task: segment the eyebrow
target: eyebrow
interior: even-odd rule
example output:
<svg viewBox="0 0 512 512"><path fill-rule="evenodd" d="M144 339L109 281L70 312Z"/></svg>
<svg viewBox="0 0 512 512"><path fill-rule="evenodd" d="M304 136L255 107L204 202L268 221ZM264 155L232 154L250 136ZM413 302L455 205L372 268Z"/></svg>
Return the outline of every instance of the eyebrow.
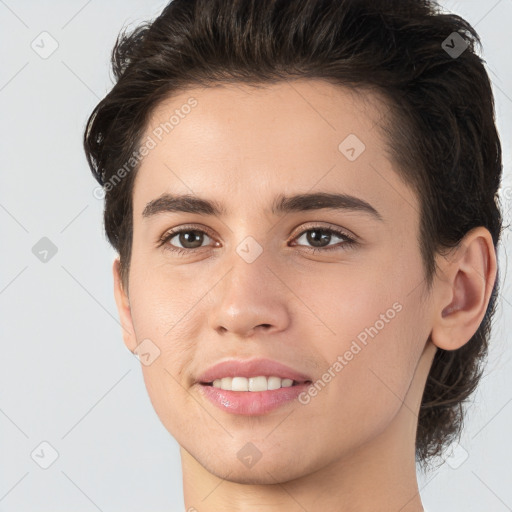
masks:
<svg viewBox="0 0 512 512"><path fill-rule="evenodd" d="M378 220L383 221L382 216L374 207L364 200L348 194L318 192L299 194L290 196L280 195L275 198L270 210L273 215L279 215L288 213L322 209L352 211L366 213ZM192 195L174 195L166 193L147 203L142 213L143 217L148 218L161 213L172 212L178 212L193 213L202 215L223 217L228 213L223 205L217 201L205 199Z"/></svg>

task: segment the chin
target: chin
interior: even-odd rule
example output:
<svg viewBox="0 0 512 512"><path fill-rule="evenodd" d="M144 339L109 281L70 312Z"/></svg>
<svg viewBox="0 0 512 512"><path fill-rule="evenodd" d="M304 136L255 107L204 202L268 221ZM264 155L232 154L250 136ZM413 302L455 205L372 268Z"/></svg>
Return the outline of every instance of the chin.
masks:
<svg viewBox="0 0 512 512"><path fill-rule="evenodd" d="M291 446L287 450L283 447L276 446L262 449L260 458L246 459L246 457L256 453L249 443L241 443L242 449L233 450L227 448L221 449L211 446L189 452L198 463L210 473L217 477L228 481L242 484L261 485L284 483L304 476L317 470L323 465L319 457L311 461L305 459L306 454Z"/></svg>
<svg viewBox="0 0 512 512"><path fill-rule="evenodd" d="M291 470L291 464L288 463L286 468L281 467L272 461L265 463L261 460L251 468L243 467L237 459L237 463L227 464L222 464L217 463L210 466L204 466L209 472L219 478L235 483L251 485L264 485L284 483L302 476L307 473L296 467Z"/></svg>

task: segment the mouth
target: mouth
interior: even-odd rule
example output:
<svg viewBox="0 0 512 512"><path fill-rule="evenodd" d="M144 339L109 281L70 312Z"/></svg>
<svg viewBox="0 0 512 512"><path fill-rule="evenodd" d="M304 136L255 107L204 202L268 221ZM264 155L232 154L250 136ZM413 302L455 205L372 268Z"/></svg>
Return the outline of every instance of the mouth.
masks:
<svg viewBox="0 0 512 512"><path fill-rule="evenodd" d="M229 414L245 416L263 416L281 407L294 402L307 388L311 384L312 380L295 380L273 376L257 376L255 377L223 377L210 382L204 381L198 382L201 395L218 408Z"/></svg>
<svg viewBox="0 0 512 512"><path fill-rule="evenodd" d="M291 367L274 360L262 358L256 358L247 360L231 359L222 361L211 367L196 377L196 382L205 385L209 385L218 388L235 391L256 391L271 390L296 385L303 384L307 381L311 382L311 376L302 373Z"/></svg>

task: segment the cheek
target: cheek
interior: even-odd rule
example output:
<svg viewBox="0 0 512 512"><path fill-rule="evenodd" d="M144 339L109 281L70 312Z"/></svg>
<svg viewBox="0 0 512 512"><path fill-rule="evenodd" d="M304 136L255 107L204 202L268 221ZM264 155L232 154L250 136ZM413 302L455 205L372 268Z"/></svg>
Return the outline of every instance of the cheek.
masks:
<svg viewBox="0 0 512 512"><path fill-rule="evenodd" d="M130 303L132 319L136 337L138 343L149 339L157 356L150 365L141 365L148 392L156 409L160 409L154 401L158 396L168 397L179 393L180 389L177 383L183 380L183 369L188 367L193 358L194 344L190 341L195 338L194 332L190 330L189 316L193 313L194 305L198 299L193 300L196 294L186 293L180 289L176 281L171 283L169 279L163 280L156 271L138 273L134 271L130 281Z"/></svg>
<svg viewBox="0 0 512 512"><path fill-rule="evenodd" d="M294 288L295 292L310 309L300 306L308 316L314 315L315 323L323 323L321 338L333 342L339 348L345 346L346 342L356 338L362 342L375 336L381 338L383 333L390 330L389 327L398 317L404 301L403 285L400 281L403 277L396 279L381 265L376 265L374 269L367 265L342 265L324 274L314 273L302 275Z"/></svg>
<svg viewBox="0 0 512 512"><path fill-rule="evenodd" d="M351 410L356 414L345 421L354 422L354 428L369 415L379 412L383 421L397 411L412 379L417 362L428 336L427 310L419 295L423 287L412 288L409 283L422 283L421 263L400 273L403 268L396 260L388 271L382 261L374 267L365 266L364 272L349 268L342 268L321 283L305 280L300 288L304 295L308 289L306 303L314 305L314 311L329 330L326 335L316 336L317 341L315 349L325 362L325 372L329 370L336 375L320 394L325 394L326 399L332 406L334 415L346 416L344 411Z"/></svg>
<svg viewBox="0 0 512 512"><path fill-rule="evenodd" d="M181 331L187 323L188 316L197 306L202 295L208 290L207 283L197 278L185 280L179 276L179 269L174 275L169 268L165 269L153 266L149 264L143 265L134 261L132 265L132 274L130 278L130 301L134 326L137 334L162 340L164 342L172 340L182 340Z"/></svg>
<svg viewBox="0 0 512 512"><path fill-rule="evenodd" d="M185 381L184 369L189 368L193 360L195 346L191 341L192 336L190 332L185 332L187 313L191 306L181 298L179 293L148 275L147 279L132 279L131 284L131 308L133 324L138 344L145 340L151 340L157 355L148 365L140 363L147 392L154 409L163 424L173 436L182 435L189 427L184 418L184 411L190 410L189 396L184 391L183 385Z"/></svg>

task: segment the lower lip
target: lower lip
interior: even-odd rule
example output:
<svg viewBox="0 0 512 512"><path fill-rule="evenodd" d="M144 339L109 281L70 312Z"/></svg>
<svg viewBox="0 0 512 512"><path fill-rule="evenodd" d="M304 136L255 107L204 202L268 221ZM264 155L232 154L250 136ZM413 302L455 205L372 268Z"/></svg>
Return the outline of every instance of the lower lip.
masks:
<svg viewBox="0 0 512 512"><path fill-rule="evenodd" d="M199 384L201 392L215 405L221 409L232 414L247 415L261 415L276 409L281 406L296 399L299 394L307 389L309 382L288 387L271 390L254 392L248 391L246 392L223 390L210 385L205 385Z"/></svg>

